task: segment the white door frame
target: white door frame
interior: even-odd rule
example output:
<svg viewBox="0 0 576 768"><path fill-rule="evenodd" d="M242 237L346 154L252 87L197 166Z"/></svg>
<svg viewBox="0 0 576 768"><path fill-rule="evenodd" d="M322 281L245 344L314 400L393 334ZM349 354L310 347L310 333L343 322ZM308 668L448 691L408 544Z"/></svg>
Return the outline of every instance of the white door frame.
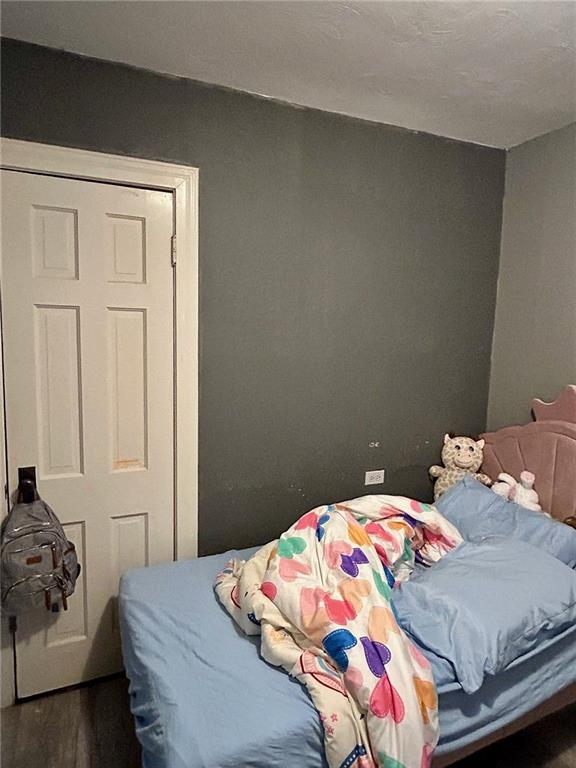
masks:
<svg viewBox="0 0 576 768"><path fill-rule="evenodd" d="M198 543L198 191L199 169L191 167L18 140L0 139L1 165L3 169L26 171L77 179L108 182L169 191L174 194L175 228L177 251L175 271L175 416L174 559L197 557ZM2 489L5 482L5 461L2 456L5 430L3 414L1 414L0 450ZM187 301L185 297L193 297L197 300ZM2 500L2 514L6 506Z"/></svg>

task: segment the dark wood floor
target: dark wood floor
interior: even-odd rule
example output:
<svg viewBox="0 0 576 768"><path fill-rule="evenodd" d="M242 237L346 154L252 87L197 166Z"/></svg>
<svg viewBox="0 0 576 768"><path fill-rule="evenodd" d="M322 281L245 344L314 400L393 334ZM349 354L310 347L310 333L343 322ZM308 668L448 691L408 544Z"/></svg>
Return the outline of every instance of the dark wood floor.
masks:
<svg viewBox="0 0 576 768"><path fill-rule="evenodd" d="M140 750L134 734L132 721L128 705L127 684L124 678L118 677L36 698L2 711L2 737L1 768L140 768ZM528 729L482 751L459 763L455 768L569 768L576 768L576 707L573 706L538 723Z"/></svg>
<svg viewBox="0 0 576 768"><path fill-rule="evenodd" d="M115 677L35 698L2 711L1 768L137 768L141 765L139 745L134 733L133 723L128 703L127 682L124 677Z"/></svg>

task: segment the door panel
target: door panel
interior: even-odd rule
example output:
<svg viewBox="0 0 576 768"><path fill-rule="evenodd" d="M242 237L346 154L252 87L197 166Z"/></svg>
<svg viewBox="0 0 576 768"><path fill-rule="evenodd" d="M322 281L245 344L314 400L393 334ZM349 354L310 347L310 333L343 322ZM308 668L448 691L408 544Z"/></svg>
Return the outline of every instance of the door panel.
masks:
<svg viewBox="0 0 576 768"><path fill-rule="evenodd" d="M36 465L39 491L60 518L78 551L83 569L67 611L52 615L43 609L18 619L18 694L26 696L118 671L121 667L116 601L119 579L124 570L173 559L174 534L173 274L169 250L173 227L173 201L170 193L9 171L3 171L2 291L3 309L9 482L12 492L17 486L17 467Z"/></svg>

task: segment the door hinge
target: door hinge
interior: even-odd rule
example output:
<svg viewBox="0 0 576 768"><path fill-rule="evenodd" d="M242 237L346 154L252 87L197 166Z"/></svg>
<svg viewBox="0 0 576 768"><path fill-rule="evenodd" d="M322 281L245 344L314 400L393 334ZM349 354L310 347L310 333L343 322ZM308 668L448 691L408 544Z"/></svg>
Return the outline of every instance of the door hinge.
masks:
<svg viewBox="0 0 576 768"><path fill-rule="evenodd" d="M171 236L171 266L174 267L176 266L176 235Z"/></svg>

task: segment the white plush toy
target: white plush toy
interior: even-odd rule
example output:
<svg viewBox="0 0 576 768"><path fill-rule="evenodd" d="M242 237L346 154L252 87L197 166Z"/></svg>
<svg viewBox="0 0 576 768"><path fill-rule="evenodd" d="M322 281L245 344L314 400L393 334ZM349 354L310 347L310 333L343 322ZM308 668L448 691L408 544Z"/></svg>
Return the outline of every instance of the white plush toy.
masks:
<svg viewBox="0 0 576 768"><path fill-rule="evenodd" d="M535 480L534 474L525 470L520 475L520 480L516 481L512 476L506 473L500 473L498 476L498 481L492 485L492 490L499 495L528 509L535 511L542 511L537 493L533 488Z"/></svg>

